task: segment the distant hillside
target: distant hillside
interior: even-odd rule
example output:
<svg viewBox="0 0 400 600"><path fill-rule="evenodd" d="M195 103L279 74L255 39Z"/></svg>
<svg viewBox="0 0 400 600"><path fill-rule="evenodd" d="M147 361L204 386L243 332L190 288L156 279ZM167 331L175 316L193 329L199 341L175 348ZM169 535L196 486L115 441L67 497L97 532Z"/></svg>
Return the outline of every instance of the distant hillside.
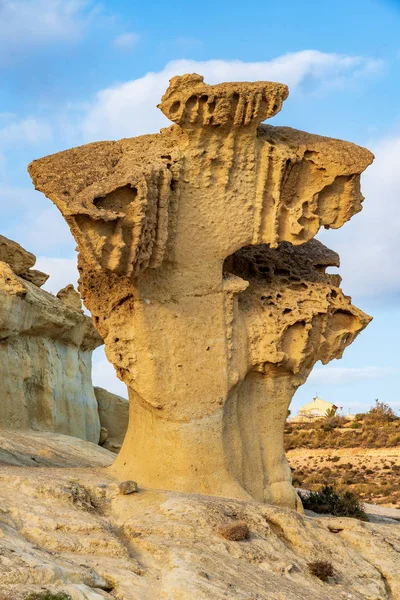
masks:
<svg viewBox="0 0 400 600"><path fill-rule="evenodd" d="M285 448L292 470L294 486L316 491L323 485L331 485L341 491L350 490L356 493L364 501L400 508L400 420L387 405L377 402L375 407L365 414L356 415L355 421L349 421L342 417L329 417L310 423L287 423L285 434Z"/></svg>
<svg viewBox="0 0 400 600"><path fill-rule="evenodd" d="M300 448L391 448L400 446L400 419L388 405L377 400L375 405L370 411L356 415L354 421L348 421L345 417L337 416L330 414L324 418L307 423L294 423L289 421L285 428L285 450Z"/></svg>

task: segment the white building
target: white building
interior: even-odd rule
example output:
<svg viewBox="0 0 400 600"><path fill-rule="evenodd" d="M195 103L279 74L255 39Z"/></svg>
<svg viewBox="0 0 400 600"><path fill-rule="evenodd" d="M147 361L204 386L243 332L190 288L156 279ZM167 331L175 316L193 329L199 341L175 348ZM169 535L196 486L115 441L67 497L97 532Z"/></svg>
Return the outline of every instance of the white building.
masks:
<svg viewBox="0 0 400 600"><path fill-rule="evenodd" d="M308 422L316 419L320 419L325 417L328 411L334 410L336 413L338 406L332 403L319 398L316 396L312 401L304 405L300 408L297 416L293 417L290 421L295 422Z"/></svg>

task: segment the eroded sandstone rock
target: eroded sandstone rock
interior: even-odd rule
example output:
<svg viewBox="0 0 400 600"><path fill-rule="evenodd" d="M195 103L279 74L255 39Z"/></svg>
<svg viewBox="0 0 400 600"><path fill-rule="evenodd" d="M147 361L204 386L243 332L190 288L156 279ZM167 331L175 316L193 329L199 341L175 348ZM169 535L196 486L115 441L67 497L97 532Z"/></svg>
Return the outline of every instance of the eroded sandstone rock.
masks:
<svg viewBox="0 0 400 600"><path fill-rule="evenodd" d="M32 283L38 287L42 287L46 282L49 278L49 275L38 270L34 269L30 269L28 270L23 272L20 276L24 279Z"/></svg>
<svg viewBox="0 0 400 600"><path fill-rule="evenodd" d="M370 152L353 144L286 128L259 124L279 111L288 93L286 86L268 82L206 85L198 74L173 77L159 107L176 124L156 135L90 144L35 161L28 168L35 185L56 204L64 216L79 246L80 292L106 345L106 354L129 389L131 407L128 433L113 470L123 479L132 478L143 486L259 500L294 507L297 502L283 448L283 429L290 399L319 359L325 363L339 356L370 320L339 290L340 277L325 274L325 267L339 264L337 255L312 239L321 226L338 228L361 209L360 174L373 160Z"/></svg>
<svg viewBox="0 0 400 600"><path fill-rule="evenodd" d="M63 304L73 309L78 311L83 312L82 308L82 304L79 292L77 292L72 284L70 284L60 290L57 294L57 298L59 298Z"/></svg>
<svg viewBox="0 0 400 600"><path fill-rule="evenodd" d="M18 275L28 270L36 264L36 257L31 253L26 250L16 242L9 239L4 236L0 235L0 261L5 262L9 264L14 273Z"/></svg>
<svg viewBox="0 0 400 600"><path fill-rule="evenodd" d="M108 449L114 452L118 452L121 448L126 434L129 418L129 401L121 396L112 393L100 387L94 387L97 402L100 421L101 426L106 429L108 436L103 445Z"/></svg>
<svg viewBox="0 0 400 600"><path fill-rule="evenodd" d="M112 453L96 444L72 436L44 431L19 431L7 429L0 429L0 464L18 467L51 467L77 469L90 467L94 468L111 466L114 457Z"/></svg>
<svg viewBox="0 0 400 600"><path fill-rule="evenodd" d="M94 328L89 317L83 315L80 308L63 303L60 299L40 289L35 283L22 278L22 274L31 273L27 267L34 264L34 257L17 245L17 251L8 255L3 251L2 256L9 262L0 262L0 428L8 430L31 430L61 433L77 437L97 443L99 439L100 425L97 409L97 404L91 380L91 356L93 349L102 344L102 340ZM15 248L11 243L3 247L0 242L0 248ZM22 272L20 277L16 272Z"/></svg>
<svg viewBox="0 0 400 600"><path fill-rule="evenodd" d="M50 276L38 270L32 269L36 262L36 257L31 253L26 250L16 242L9 239L4 236L0 235L0 261L9 265L11 269L15 274L41 288Z"/></svg>

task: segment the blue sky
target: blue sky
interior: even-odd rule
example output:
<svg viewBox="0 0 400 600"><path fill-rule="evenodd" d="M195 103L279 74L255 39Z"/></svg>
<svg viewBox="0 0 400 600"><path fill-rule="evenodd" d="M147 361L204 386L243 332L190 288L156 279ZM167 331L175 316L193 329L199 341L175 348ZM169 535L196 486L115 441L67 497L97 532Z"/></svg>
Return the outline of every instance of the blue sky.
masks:
<svg viewBox="0 0 400 600"><path fill-rule="evenodd" d="M364 177L363 190L366 197L364 211L338 231L328 231L320 238L342 256L343 291L353 297L354 303L375 318L368 328L345 353L344 358L325 367L317 365L309 380L295 396L293 411L315 394L357 412L372 405L376 397L400 409L399 373L400 293L399 245L400 231L400 103L400 1L356 0L288 0L284 3L257 0L191 3L177 0L172 4L165 2L54 0L0 0L0 177L1 233L19 242L38 256L38 266L52 275L46 287L53 291L76 279L74 243L63 220L51 203L32 189L25 167L32 159L76 145L100 139L113 139L154 132L168 123L155 107L171 75L189 71L201 73L210 84L225 80L271 79L288 83L291 93L280 114L270 122L346 139L370 147L377 158ZM99 350L94 359L94 379L96 383L122 394L126 392Z"/></svg>

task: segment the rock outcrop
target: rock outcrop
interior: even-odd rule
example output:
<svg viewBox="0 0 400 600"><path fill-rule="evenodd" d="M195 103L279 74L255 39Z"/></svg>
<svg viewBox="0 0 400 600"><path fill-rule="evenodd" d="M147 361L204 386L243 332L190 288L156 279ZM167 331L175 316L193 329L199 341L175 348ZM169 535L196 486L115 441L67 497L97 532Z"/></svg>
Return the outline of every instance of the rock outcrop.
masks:
<svg viewBox="0 0 400 600"><path fill-rule="evenodd" d="M71 283L60 290L57 294L57 298L59 298L62 303L76 311L83 312L82 306L82 302L79 294Z"/></svg>
<svg viewBox="0 0 400 600"><path fill-rule="evenodd" d="M73 600L290 600L400 600L400 582L398 576L400 523L381 524L360 522L350 518L308 517L290 510L258 503L179 493L145 490L126 495L121 493L116 482L103 472L79 469L25 468L0 467L0 600L26 600L29 593L66 593ZM309 564L315 561L329 561L335 574L325 583L311 574ZM86 456L82 441L81 454Z"/></svg>
<svg viewBox="0 0 400 600"><path fill-rule="evenodd" d="M340 291L340 277L325 274L326 266L338 265L337 255L312 239L321 227L338 228L361 209L360 175L373 159L370 152L353 144L286 128L259 124L279 111L288 93L285 85L268 82L206 85L198 74L173 77L159 107L176 124L156 135L90 144L35 161L28 168L35 185L57 205L71 229L79 248L80 292L105 343L107 355L128 387L131 406L128 434L113 468L119 477L136 480L141 486L261 501L294 507L298 502L283 449L283 430L289 404L296 388L304 382L316 361L337 359L370 320Z"/></svg>
<svg viewBox="0 0 400 600"><path fill-rule="evenodd" d="M26 250L16 242L9 239L4 236L0 235L0 261L7 263L15 274L33 283L38 287L42 287L49 277L48 275L38 270L32 269L36 262L36 257L31 253Z"/></svg>
<svg viewBox="0 0 400 600"><path fill-rule="evenodd" d="M115 457L112 453L96 444L71 436L51 432L17 431L0 429L0 465L5 465L17 467L56 467L73 469L107 467L111 465Z"/></svg>
<svg viewBox="0 0 400 600"><path fill-rule="evenodd" d="M98 405L98 409L101 426L107 431L108 436L103 446L109 450L115 452L119 452L124 441L128 425L129 417L129 401L121 396L112 393L99 387L94 388Z"/></svg>
<svg viewBox="0 0 400 600"><path fill-rule="evenodd" d="M74 306L63 301L38 287L48 276L38 277L39 272L30 270L35 262L35 257L10 240L0 238L0 298L0 429L13 430L29 430L55 432L73 436L97 443L99 438L100 427L96 400L91 379L91 357L93 349L102 344L102 339L94 328L90 319Z"/></svg>

